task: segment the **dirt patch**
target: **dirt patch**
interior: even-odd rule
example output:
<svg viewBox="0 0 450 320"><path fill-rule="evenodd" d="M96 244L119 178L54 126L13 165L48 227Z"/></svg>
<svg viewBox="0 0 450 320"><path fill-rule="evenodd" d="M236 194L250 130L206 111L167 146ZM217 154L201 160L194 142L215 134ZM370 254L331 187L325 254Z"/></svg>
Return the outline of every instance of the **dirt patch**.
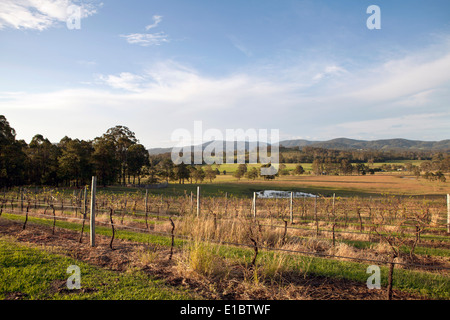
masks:
<svg viewBox="0 0 450 320"><path fill-rule="evenodd" d="M5 300L23 300L28 298L28 295L24 293L20 292L10 292L12 293L7 293L5 296Z"/></svg>
<svg viewBox="0 0 450 320"><path fill-rule="evenodd" d="M84 288L84 287L79 289L73 288L75 289L68 289L66 280L55 280L51 283L49 293L52 294L60 293L61 294L72 294L85 293L89 293L98 291L98 289L94 288Z"/></svg>
<svg viewBox="0 0 450 320"><path fill-rule="evenodd" d="M109 246L111 238L97 235L95 248L90 247L88 237L84 236L82 243L79 243L79 232L58 228L52 235L52 228L28 222L26 229L22 230L22 223L0 217L0 235L13 237L19 241L59 254L65 255L113 271L123 272L131 268L142 270L154 278L164 280L166 284L176 287L182 287L208 300L286 300L290 299L303 300L378 300L386 298L385 290L369 290L366 285L358 282L340 279L312 276L305 276L292 273L285 273L282 278L277 281L258 282L249 280L251 276L245 268L239 265L235 266L224 279L210 278L194 273L189 273L180 271L179 263L182 253L176 249L173 258L169 261L170 248L161 247L150 244L142 244L118 239L114 240L113 251ZM78 290L67 290L65 281L57 281L52 284L52 292L56 293L71 294ZM412 300L424 299L423 297L400 291L394 291L393 299ZM7 299L26 299L26 295L17 292L7 295ZM91 287L79 290L96 290Z"/></svg>

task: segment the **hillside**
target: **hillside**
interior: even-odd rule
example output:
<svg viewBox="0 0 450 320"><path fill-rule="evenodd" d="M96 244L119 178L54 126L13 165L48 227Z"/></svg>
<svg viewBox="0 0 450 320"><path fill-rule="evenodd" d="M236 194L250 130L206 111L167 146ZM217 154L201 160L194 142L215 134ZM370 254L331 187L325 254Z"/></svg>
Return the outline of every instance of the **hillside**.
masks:
<svg viewBox="0 0 450 320"><path fill-rule="evenodd" d="M364 140L359 140L344 138L331 139L333 140L323 141L291 140L279 142L283 147L301 147L308 146L329 149L347 150L350 149L360 149L393 150L450 150L450 140L434 141L425 141L402 139L388 139L368 141Z"/></svg>
<svg viewBox="0 0 450 320"><path fill-rule="evenodd" d="M337 138L325 141L311 141L302 139L288 140L281 141L280 145L287 148L301 148L307 146L319 148L341 150L362 149L367 150L371 149L380 150L419 150L450 151L450 139L439 141L429 141L411 140L398 138L394 139L386 139L369 141L365 140L359 140L344 138ZM171 152L173 148L152 148L148 150L150 155L154 155ZM202 149L203 149L212 143L211 142L207 142L202 145ZM215 143L224 143L224 151L225 149L225 142L216 141ZM246 142L246 149L248 149L248 142Z"/></svg>

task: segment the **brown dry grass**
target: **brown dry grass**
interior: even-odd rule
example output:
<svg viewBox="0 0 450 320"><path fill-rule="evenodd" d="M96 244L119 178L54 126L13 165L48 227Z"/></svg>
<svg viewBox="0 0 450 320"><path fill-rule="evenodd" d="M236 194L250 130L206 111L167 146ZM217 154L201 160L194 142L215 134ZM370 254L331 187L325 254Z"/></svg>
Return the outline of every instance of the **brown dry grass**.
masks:
<svg viewBox="0 0 450 320"><path fill-rule="evenodd" d="M333 175L318 176L313 175L291 176L286 176L280 177L273 181L268 182L264 181L268 186L287 187L300 187L313 188L315 187L326 188L330 190L339 190L360 192L373 193L385 193L409 195L426 195L445 194L450 193L450 182L429 181L423 178L416 179L414 176L406 176L402 174L376 174L372 175L332 176ZM239 183L246 184L261 184L261 180L249 181L243 180Z"/></svg>

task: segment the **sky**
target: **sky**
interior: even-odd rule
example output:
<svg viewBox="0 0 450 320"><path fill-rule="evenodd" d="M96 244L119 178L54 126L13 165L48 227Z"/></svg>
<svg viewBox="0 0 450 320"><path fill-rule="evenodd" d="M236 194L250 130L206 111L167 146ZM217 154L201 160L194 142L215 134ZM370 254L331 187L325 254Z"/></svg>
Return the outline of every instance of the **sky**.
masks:
<svg viewBox="0 0 450 320"><path fill-rule="evenodd" d="M226 130L278 129L280 140L294 139L325 140L343 137L366 140L397 138L428 141L450 139L450 0L409 1L397 0L163 0L156 1L129 0L0 0L0 112L17 132L16 138L29 142L35 134L41 134L54 143L65 137L91 140L117 125L127 126L146 148L175 146L172 134L181 128L193 133L195 121L201 121L203 130L212 129L225 134ZM380 29L368 28L371 22L379 22ZM366 10L372 5L378 6L380 13Z"/></svg>

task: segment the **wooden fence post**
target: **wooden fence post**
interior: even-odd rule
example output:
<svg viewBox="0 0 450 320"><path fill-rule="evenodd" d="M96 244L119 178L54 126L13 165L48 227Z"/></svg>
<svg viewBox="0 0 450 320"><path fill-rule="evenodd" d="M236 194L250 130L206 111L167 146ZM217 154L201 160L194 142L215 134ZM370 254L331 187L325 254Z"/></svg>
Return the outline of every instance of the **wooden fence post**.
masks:
<svg viewBox="0 0 450 320"><path fill-rule="evenodd" d="M197 217L199 217L200 213L200 186L198 186L197 189Z"/></svg>
<svg viewBox="0 0 450 320"><path fill-rule="evenodd" d="M253 216L256 220L256 192L254 192L253 197L252 207L253 211Z"/></svg>
<svg viewBox="0 0 450 320"><path fill-rule="evenodd" d="M96 176L93 176L92 179L91 197L90 210L90 241L91 247L95 247L95 213L96 193L96 180L97 180Z"/></svg>
<svg viewBox="0 0 450 320"><path fill-rule="evenodd" d="M229 193L225 192L225 201L224 210L224 214L227 214L228 198L228 194Z"/></svg>
<svg viewBox="0 0 450 320"><path fill-rule="evenodd" d="M334 215L335 209L335 193L333 193L332 204L333 215Z"/></svg>
<svg viewBox="0 0 450 320"><path fill-rule="evenodd" d="M24 208L23 204L24 196L23 192L23 188L20 188L20 200L21 212L23 212L23 206Z"/></svg>
<svg viewBox="0 0 450 320"><path fill-rule="evenodd" d="M316 236L319 236L319 223L318 219L317 204L317 195L315 195L314 202L314 214L316 222Z"/></svg>
<svg viewBox="0 0 450 320"><path fill-rule="evenodd" d="M447 194L447 233L449 233L450 235L450 194Z"/></svg>
<svg viewBox="0 0 450 320"><path fill-rule="evenodd" d="M146 187L145 202L145 213L149 212L148 211L148 190Z"/></svg>
<svg viewBox="0 0 450 320"><path fill-rule="evenodd" d="M83 208L84 219L86 218L87 210L87 187L85 184L84 191L84 210Z"/></svg>
<svg viewBox="0 0 450 320"><path fill-rule="evenodd" d="M145 201L145 220L147 230L149 228L148 223L148 188L146 188Z"/></svg>
<svg viewBox="0 0 450 320"><path fill-rule="evenodd" d="M290 195L290 221L292 225L293 223L293 192L291 192Z"/></svg>

